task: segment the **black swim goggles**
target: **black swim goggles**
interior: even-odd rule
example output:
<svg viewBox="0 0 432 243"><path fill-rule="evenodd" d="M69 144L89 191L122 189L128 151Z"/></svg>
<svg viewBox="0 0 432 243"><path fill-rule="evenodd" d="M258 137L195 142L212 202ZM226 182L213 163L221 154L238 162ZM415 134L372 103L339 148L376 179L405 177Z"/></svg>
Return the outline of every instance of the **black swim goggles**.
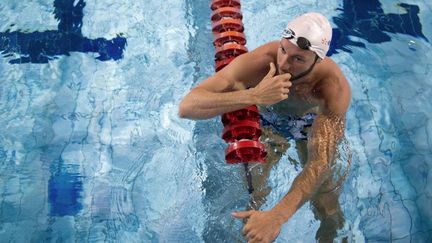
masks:
<svg viewBox="0 0 432 243"><path fill-rule="evenodd" d="M304 37L296 37L295 32L292 30L288 28L287 28L283 30L282 37L290 40L291 39L296 39L297 46L302 49L305 50L310 50L311 44L309 40Z"/></svg>

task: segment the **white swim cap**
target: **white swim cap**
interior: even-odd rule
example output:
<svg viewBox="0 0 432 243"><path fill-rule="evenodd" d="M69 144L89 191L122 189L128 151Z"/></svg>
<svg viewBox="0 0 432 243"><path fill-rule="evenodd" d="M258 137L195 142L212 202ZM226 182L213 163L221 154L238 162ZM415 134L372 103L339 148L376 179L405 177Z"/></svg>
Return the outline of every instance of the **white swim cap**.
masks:
<svg viewBox="0 0 432 243"><path fill-rule="evenodd" d="M316 53L320 58L324 59L328 50L329 50L331 38L332 38L332 28L327 18L321 14L312 12L301 15L289 22L282 35L283 38L287 38L294 44L298 46L303 49L299 44L299 38L302 39L301 37L305 38L309 43L300 43L305 44L310 48L306 48Z"/></svg>

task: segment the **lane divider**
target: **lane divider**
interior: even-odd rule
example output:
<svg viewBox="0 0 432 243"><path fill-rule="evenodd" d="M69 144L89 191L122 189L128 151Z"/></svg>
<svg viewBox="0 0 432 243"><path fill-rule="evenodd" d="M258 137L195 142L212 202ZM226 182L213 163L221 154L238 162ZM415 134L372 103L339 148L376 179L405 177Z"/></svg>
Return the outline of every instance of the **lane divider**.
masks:
<svg viewBox="0 0 432 243"><path fill-rule="evenodd" d="M231 164L257 162L264 163L267 153L264 146L259 140L262 133L260 125L259 112L257 106L254 105L243 109L223 114L222 117L222 122L224 126L222 137L229 144L225 152L225 156L226 162ZM213 42L215 49L215 71L218 72L230 63L234 58L247 52L246 41L240 8L241 7L240 0L212 0L210 7L213 11L211 17L212 24Z"/></svg>

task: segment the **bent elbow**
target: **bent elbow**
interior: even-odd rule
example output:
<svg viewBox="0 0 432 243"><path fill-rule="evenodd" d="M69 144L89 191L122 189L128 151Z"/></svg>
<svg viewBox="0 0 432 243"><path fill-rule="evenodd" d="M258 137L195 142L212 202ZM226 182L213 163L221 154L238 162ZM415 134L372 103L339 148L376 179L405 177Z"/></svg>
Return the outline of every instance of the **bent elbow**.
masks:
<svg viewBox="0 0 432 243"><path fill-rule="evenodd" d="M200 93L196 91L200 89L195 89L191 91L188 95L186 95L180 103L179 106L178 112L178 116L181 118L194 120L201 119L205 119L205 117L202 117L202 113L200 109L199 108L199 100Z"/></svg>
<svg viewBox="0 0 432 243"><path fill-rule="evenodd" d="M188 118L186 112L184 110L180 109L179 109L178 113L178 117L182 119L187 119Z"/></svg>
<svg viewBox="0 0 432 243"><path fill-rule="evenodd" d="M178 111L178 116L183 119L185 119L189 118L188 109L187 103L186 105L184 100L180 103Z"/></svg>

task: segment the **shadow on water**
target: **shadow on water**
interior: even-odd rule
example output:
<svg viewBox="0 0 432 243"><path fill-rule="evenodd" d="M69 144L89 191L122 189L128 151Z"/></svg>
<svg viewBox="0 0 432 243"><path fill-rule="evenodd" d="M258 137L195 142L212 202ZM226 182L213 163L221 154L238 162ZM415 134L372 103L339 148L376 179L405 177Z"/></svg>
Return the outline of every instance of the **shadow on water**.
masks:
<svg viewBox="0 0 432 243"><path fill-rule="evenodd" d="M52 173L48 183L48 188L50 208L50 216L65 216L67 215L72 216L77 214L82 208L82 204L80 203L81 195L83 188L82 177L78 171L80 166L76 165L65 165L61 159L58 163L53 163L54 168L52 169Z"/></svg>
<svg viewBox="0 0 432 243"><path fill-rule="evenodd" d="M8 62L12 64L31 63L46 63L63 55L69 56L71 52L94 53L100 54L95 58L101 61L114 60L118 60L122 58L126 43L126 39L120 35L110 40L104 38L90 39L83 36L81 31L83 16L83 10L85 6L84 0L75 1L73 0L55 0L54 3L55 10L54 11L55 18L59 20L58 30L50 30L42 32L31 32L29 33L17 31L10 31L0 32L0 52L4 58L12 59Z"/></svg>
<svg viewBox="0 0 432 243"><path fill-rule="evenodd" d="M49 167L50 177L48 183L48 199L50 216L55 216L59 217L66 216L73 216L78 214L83 208L82 202L83 181L83 177L80 172L80 168L79 164L74 164L65 162L62 157L61 154L64 148L59 145L55 145L51 144L51 145L41 147L42 151L41 161Z"/></svg>
<svg viewBox="0 0 432 243"><path fill-rule="evenodd" d="M422 32L422 26L418 17L419 11L419 6L403 3L396 4L405 13L399 14L390 13L388 14L384 13L381 4L378 0L343 0L343 8L337 8L341 12L339 16L332 18L337 27L333 29L333 34L330 49L327 55L330 56L339 50L352 53L348 46L367 47L364 42L350 40L349 36L353 36L361 38L370 43L380 43L392 41L388 33L395 33L408 35L421 38L428 41Z"/></svg>

